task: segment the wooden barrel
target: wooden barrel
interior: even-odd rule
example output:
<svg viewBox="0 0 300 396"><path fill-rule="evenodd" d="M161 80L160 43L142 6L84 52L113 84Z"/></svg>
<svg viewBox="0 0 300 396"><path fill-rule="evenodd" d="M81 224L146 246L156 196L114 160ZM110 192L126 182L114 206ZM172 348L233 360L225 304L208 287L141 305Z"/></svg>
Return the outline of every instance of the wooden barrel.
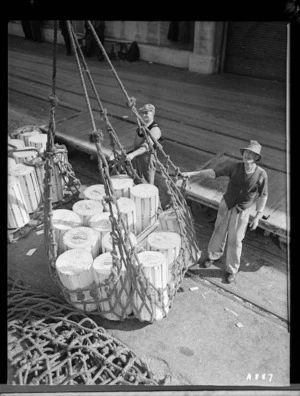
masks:
<svg viewBox="0 0 300 396"><path fill-rule="evenodd" d="M62 250L64 251L76 248L80 248L84 249L88 251L92 254L93 258L95 258L99 255L101 243L99 233L91 228L82 226L77 227L67 230L63 236L63 245Z"/></svg>
<svg viewBox="0 0 300 396"><path fill-rule="evenodd" d="M17 151L13 152L13 158L15 159L16 163L24 163L25 161L29 161L34 158L38 156L38 154L36 150L30 150L30 147L26 147L29 149L25 151Z"/></svg>
<svg viewBox="0 0 300 396"><path fill-rule="evenodd" d="M159 219L160 227L162 230L175 232L179 234L181 233L180 227L174 209L170 209L160 214L158 218ZM189 249L185 247L187 243L189 243L187 240L185 244L182 239L181 244L184 249L184 255L185 259L184 259L188 266L189 267L194 265L199 260L201 255L200 254L196 252L195 248L189 245Z"/></svg>
<svg viewBox="0 0 300 396"><path fill-rule="evenodd" d="M112 229L112 227L111 222L109 218L111 213L107 212L103 212L101 213L93 215L89 220L88 225L88 226L97 231L99 234L100 241L101 241L105 234L110 233ZM102 252L102 244L101 242L100 252Z"/></svg>
<svg viewBox="0 0 300 396"><path fill-rule="evenodd" d="M32 213L36 211L42 201L42 197L40 189L34 167L23 165L25 164L16 164L12 171L11 170L12 175L18 178L25 200L28 213Z"/></svg>
<svg viewBox="0 0 300 396"><path fill-rule="evenodd" d="M51 182L52 184L51 188L52 202L55 203L63 200L64 196L63 191L64 190L62 176L57 165L54 162L52 173L51 172L52 178ZM42 158L38 157L30 160L28 163L34 166L36 173L41 192L43 197L44 193L44 189L45 167L45 162Z"/></svg>
<svg viewBox="0 0 300 396"><path fill-rule="evenodd" d="M166 275L169 283L170 279L171 281L174 263L180 252L181 244L181 238L179 234L171 231L157 231L152 233L147 237L146 242L146 250L153 251L158 251L165 255L167 264L166 269L167 272Z"/></svg>
<svg viewBox="0 0 300 396"><path fill-rule="evenodd" d="M58 254L60 254L64 251L63 238L64 234L69 230L81 226L81 219L79 215L72 210L64 209L57 209L53 211L53 215L52 219L55 236L58 249Z"/></svg>
<svg viewBox="0 0 300 396"><path fill-rule="evenodd" d="M172 231L180 234L181 231L180 228L174 209L168 209L160 214L158 217L161 229L167 231Z"/></svg>
<svg viewBox="0 0 300 396"><path fill-rule="evenodd" d="M7 225L8 229L13 229L20 228L27 224L30 220L30 217L28 213L26 204L25 200L20 184L19 180L15 177L11 176L8 176L8 189L7 194L8 200L8 210Z"/></svg>
<svg viewBox="0 0 300 396"><path fill-rule="evenodd" d="M65 145L61 145L55 144L55 149L60 150L60 151L55 152L54 159L53 157L55 166L60 174L64 174L61 177L63 187L64 187L66 182L67 184L69 180L67 173L69 169L68 157L68 153Z"/></svg>
<svg viewBox="0 0 300 396"><path fill-rule="evenodd" d="M131 199L126 197L122 197L117 200L117 201L121 215L121 219L122 219L125 226L125 228L134 233L136 232L136 209L134 201Z"/></svg>
<svg viewBox="0 0 300 396"><path fill-rule="evenodd" d="M115 176L111 176L111 180L113 187L115 191L115 194L117 198L124 197L130 198L130 191L133 186L134 186L134 182L132 178L131 178L126 175L113 175Z"/></svg>
<svg viewBox="0 0 300 396"><path fill-rule="evenodd" d="M19 135L19 138L24 141L25 146L30 146L29 141L29 140L32 136L36 136L41 134L42 133L38 130L34 130L30 131L24 132Z"/></svg>
<svg viewBox="0 0 300 396"><path fill-rule="evenodd" d="M158 307L164 305L166 313L169 311L169 306L168 308L169 300L168 295L166 287L168 281L165 268L167 267L165 255L160 252L150 251L146 251L144 252L138 253L138 257L139 261L143 267L144 273L151 283L156 289L166 289L163 291L162 298L163 301L157 306L153 304L154 314L154 319L157 320L162 319L164 315L163 311ZM145 306L138 292L134 290L133 297L133 310L142 321L151 321L151 316L148 310ZM137 282L137 288L140 293L145 296L147 305L151 310L151 305L149 300L146 296L140 284ZM158 300L158 294L154 293ZM140 312L138 315L138 310Z"/></svg>
<svg viewBox="0 0 300 396"><path fill-rule="evenodd" d="M60 161L68 163L68 151L66 146L62 144L55 144L55 149L59 150L55 153L55 158Z"/></svg>
<svg viewBox="0 0 300 396"><path fill-rule="evenodd" d="M36 125L26 125L21 127L20 127L16 129L16 130L11 133L11 137L19 139L21 139L21 135L27 132L38 131L40 134L41 132L38 126Z"/></svg>
<svg viewBox="0 0 300 396"><path fill-rule="evenodd" d="M93 260L91 253L84 249L76 248L64 252L57 258L55 266L59 278L65 288L69 291L74 291L74 293L67 292L71 300L73 305L77 308L88 312L96 310L97 308L96 304L91 303L85 306L80 298L75 291L77 288L89 288L92 286L93 282L92 268ZM96 300L91 296L89 290L83 291L82 296L86 302L92 302Z"/></svg>
<svg viewBox="0 0 300 396"><path fill-rule="evenodd" d="M39 151L39 153L43 153L46 149L47 139L47 135L42 133L38 133L40 134L35 134L30 136L28 139L28 144L29 146L37 148Z"/></svg>
<svg viewBox="0 0 300 396"><path fill-rule="evenodd" d="M103 200L106 194L105 191L104 185L102 184L95 184L97 185L92 185L86 188L83 192L84 199L88 199L92 200L99 201L103 204L102 205L104 204Z"/></svg>
<svg viewBox="0 0 300 396"><path fill-rule="evenodd" d="M150 225L154 224L157 219L157 213L159 201L159 192L157 187L153 185L149 184L140 184L131 188L130 193L130 198L134 201L136 208L136 234L139 234Z"/></svg>
<svg viewBox="0 0 300 396"><path fill-rule="evenodd" d="M12 158L13 158L13 152L10 150L19 149L25 148L25 144L24 144L23 140L17 139L9 139L8 142L8 156Z"/></svg>
<svg viewBox="0 0 300 396"><path fill-rule="evenodd" d="M112 279L109 284L112 291L108 302L108 297L106 292L104 283L110 275L113 264L112 256L110 252L106 252L95 258L92 266L94 282L98 285L97 291L99 300L106 299L107 297L107 301L100 302L99 306L103 316L110 320L120 320L126 318L132 313L131 294L131 287L130 280L124 267L121 269L120 276L117 283L114 284Z"/></svg>
<svg viewBox="0 0 300 396"><path fill-rule="evenodd" d="M13 158L9 157L8 158L8 174L11 175L14 167L15 167L16 163L16 162Z"/></svg>
<svg viewBox="0 0 300 396"><path fill-rule="evenodd" d="M103 206L100 201L90 200L79 200L73 205L72 210L77 213L78 213L81 218L83 227L84 226L88 226L89 222L89 220L93 215L98 214L103 212Z"/></svg>
<svg viewBox="0 0 300 396"><path fill-rule="evenodd" d="M111 233L108 233L104 235L101 242L102 252L110 252L113 250L113 246ZM136 246L137 244L137 240L134 234L133 233L129 233L129 240L127 240L127 243L126 245L129 249L131 246ZM119 254L119 249L117 245L116 248L116 249Z"/></svg>

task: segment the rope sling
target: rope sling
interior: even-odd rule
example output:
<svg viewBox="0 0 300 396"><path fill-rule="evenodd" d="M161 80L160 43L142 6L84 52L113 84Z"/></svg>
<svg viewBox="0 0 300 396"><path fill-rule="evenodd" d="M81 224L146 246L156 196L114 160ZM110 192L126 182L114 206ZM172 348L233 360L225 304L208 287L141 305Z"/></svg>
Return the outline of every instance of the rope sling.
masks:
<svg viewBox="0 0 300 396"><path fill-rule="evenodd" d="M96 305L97 309L88 313L101 315L111 313L115 316L115 320L123 320L129 317L134 317L142 320L141 311L146 309L152 323L155 319L154 311L159 309L165 318L188 268L190 261L194 263L198 260L200 251L196 242L196 236L192 216L183 193L186 184L186 180L178 168L164 151L162 146L153 136L136 108L136 98L129 97L90 21L88 24L97 44L100 48L125 97L126 103L133 114L139 127L144 132L150 153L154 156L156 165L162 175L173 210L180 228L181 245L180 252L172 268L171 279L165 288L156 288L145 274L143 267L139 259L136 246L132 243L128 226L124 224L110 175L110 167L102 149L103 133L101 129L97 130L83 72L84 71L95 95L99 108L99 117L104 120L106 131L109 135L114 158L113 173L129 175L138 185L142 181L130 161L126 159L126 152L109 120L107 113L101 102L71 22L67 21L68 29L92 126L90 140L95 143L96 148L99 173L105 189L105 195L104 199L109 208L110 215L112 243L112 266L111 273L103 283L97 284L93 283L90 287L70 291L61 282L55 268L55 262L58 257L57 246L53 225L53 210L51 190L54 155L55 119L55 108L59 102L56 96L56 57L57 35L57 20L54 24L52 90L50 97L50 116L45 156L46 160L45 167L44 191L45 195L44 212L44 230L46 251L49 259L49 270L52 278L62 291L65 299L69 302L74 301L74 295L86 312L91 304ZM141 303L139 307L132 303L134 293L138 296ZM181 190L176 186L179 177L183 179ZM126 303L121 303L121 296L125 292L127 299ZM127 307L131 304L133 312L129 315ZM121 267L126 268L125 275L121 276ZM166 291L168 296L168 305L164 304ZM92 302L86 298L87 291L92 298ZM169 174L171 166L174 172L171 178ZM103 303L109 306L104 313ZM129 291L125 286L129 281L130 287ZM101 294L101 290L105 290L105 298ZM158 151L164 160L159 160ZM117 213L113 210L115 206Z"/></svg>
<svg viewBox="0 0 300 396"><path fill-rule="evenodd" d="M113 337L86 315L61 302L58 298L32 289L18 281L8 278L8 307L7 311L8 323L7 353L8 359L8 382L14 385L137 385L158 385L146 362L137 355L120 341Z"/></svg>

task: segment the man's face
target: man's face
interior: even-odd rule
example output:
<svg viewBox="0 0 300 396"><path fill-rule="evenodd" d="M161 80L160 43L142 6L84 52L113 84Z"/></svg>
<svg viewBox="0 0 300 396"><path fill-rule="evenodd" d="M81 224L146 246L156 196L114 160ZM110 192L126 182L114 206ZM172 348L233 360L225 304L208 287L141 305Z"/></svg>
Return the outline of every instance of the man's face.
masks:
<svg viewBox="0 0 300 396"><path fill-rule="evenodd" d="M258 156L258 155L253 152L249 150L245 149L243 152L243 162L248 164L252 164L253 163L257 160Z"/></svg>
<svg viewBox="0 0 300 396"><path fill-rule="evenodd" d="M150 111L143 112L142 115L143 118L146 123L149 123L153 121L154 116L154 112L150 110Z"/></svg>

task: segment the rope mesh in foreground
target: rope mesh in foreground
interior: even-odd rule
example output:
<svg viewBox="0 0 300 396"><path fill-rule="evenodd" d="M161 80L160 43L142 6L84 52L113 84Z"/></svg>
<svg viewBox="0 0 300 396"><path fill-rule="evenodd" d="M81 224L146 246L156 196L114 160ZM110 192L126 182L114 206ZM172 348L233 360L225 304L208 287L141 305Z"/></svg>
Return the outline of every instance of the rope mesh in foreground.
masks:
<svg viewBox="0 0 300 396"><path fill-rule="evenodd" d="M73 310L71 306L63 305L57 298L31 289L20 282L9 280L8 295L8 363L13 372L13 378L9 379L9 383L21 385L74 385L78 384L95 385L157 385L146 363L136 356L136 354L118 340L114 338L83 313Z"/></svg>

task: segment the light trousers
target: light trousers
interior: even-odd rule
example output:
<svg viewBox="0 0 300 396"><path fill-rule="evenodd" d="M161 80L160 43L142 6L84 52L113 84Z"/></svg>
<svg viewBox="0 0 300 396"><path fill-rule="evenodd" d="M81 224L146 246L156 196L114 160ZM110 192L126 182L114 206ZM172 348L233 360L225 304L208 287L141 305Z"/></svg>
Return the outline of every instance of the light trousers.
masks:
<svg viewBox="0 0 300 396"><path fill-rule="evenodd" d="M208 256L210 260L217 260L222 256L226 247L226 271L231 274L234 274L238 272L240 265L240 261L242 250L242 242L246 232L250 214L251 207L239 212L235 206L229 210L223 197L220 203L214 230L209 242L208 249ZM226 246L227 241L227 248Z"/></svg>

